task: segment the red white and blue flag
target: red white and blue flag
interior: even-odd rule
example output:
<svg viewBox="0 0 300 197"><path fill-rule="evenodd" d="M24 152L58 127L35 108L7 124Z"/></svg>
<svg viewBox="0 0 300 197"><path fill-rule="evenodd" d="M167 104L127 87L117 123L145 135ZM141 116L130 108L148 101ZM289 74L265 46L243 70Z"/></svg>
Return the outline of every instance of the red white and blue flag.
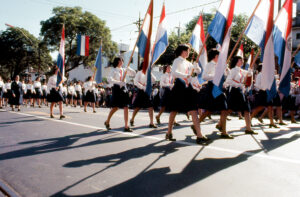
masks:
<svg viewBox="0 0 300 197"><path fill-rule="evenodd" d="M201 69L201 73L198 76L198 80L200 84L204 83L204 81L202 78L202 74L204 70L207 63L207 52L205 44L205 35L203 25L203 17L204 16L200 15L196 25L192 33L192 36L189 43L190 43L193 49L199 54L202 47L203 47L202 51L199 57L198 65L199 65Z"/></svg>
<svg viewBox="0 0 300 197"><path fill-rule="evenodd" d="M246 64L245 65L245 70L248 70L254 59L253 60L254 54L254 49L252 49L249 56Z"/></svg>
<svg viewBox="0 0 300 197"><path fill-rule="evenodd" d="M88 56L89 54L89 36L82 35L78 34L80 35L77 35L77 55L82 56Z"/></svg>
<svg viewBox="0 0 300 197"><path fill-rule="evenodd" d="M65 60L65 28L63 24L63 26L61 36L61 38L59 52L57 60L57 66L59 70L57 76L57 82L56 86L60 86L58 85L63 81L65 74L65 70L64 66Z"/></svg>
<svg viewBox="0 0 300 197"><path fill-rule="evenodd" d="M292 46L291 48L292 30L292 14L293 0L286 0L277 17L277 19L274 25L273 33L274 41L274 48L275 54L278 58L278 63L280 67L280 79L279 88L280 92L284 94L286 96L288 96L290 91L291 71L291 62L292 56L291 52Z"/></svg>
<svg viewBox="0 0 300 197"><path fill-rule="evenodd" d="M274 48L273 38L272 34L273 24L274 0L262 0L248 26L245 33L247 37L248 37L255 43L260 46L261 50L261 58L263 63L262 70L262 88L268 91L268 100L270 100L274 97L276 93L275 72Z"/></svg>
<svg viewBox="0 0 300 197"><path fill-rule="evenodd" d="M153 52L151 65L155 64L155 63L159 58L165 51L168 45L168 41L167 30L165 23L165 6L164 4L162 10L158 27L155 41L153 49Z"/></svg>
<svg viewBox="0 0 300 197"><path fill-rule="evenodd" d="M239 56L243 58L244 60L244 52L243 45L242 43L237 53L237 56Z"/></svg>
<svg viewBox="0 0 300 197"><path fill-rule="evenodd" d="M213 20L208 28L208 32L210 36L214 38L217 43L221 45L221 49L215 71L215 75L213 79L214 88L212 93L215 98L222 94L222 89L224 81L224 72L227 66L227 59L230 40L231 31L234 12L235 2L235 0L223 0L221 3Z"/></svg>

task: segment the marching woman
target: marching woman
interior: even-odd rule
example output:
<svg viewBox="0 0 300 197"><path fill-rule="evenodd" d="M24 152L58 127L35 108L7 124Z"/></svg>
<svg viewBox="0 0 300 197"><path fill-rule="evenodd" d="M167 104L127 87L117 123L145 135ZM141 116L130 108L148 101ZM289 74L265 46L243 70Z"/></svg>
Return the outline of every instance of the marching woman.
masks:
<svg viewBox="0 0 300 197"><path fill-rule="evenodd" d="M78 81L78 82L73 85L75 85L75 89L76 95L74 102L75 107L76 107L78 103L80 106L81 108L82 106L82 89L80 81Z"/></svg>
<svg viewBox="0 0 300 197"><path fill-rule="evenodd" d="M148 108L148 110L150 121L149 128L157 128L157 127L153 122L154 109L153 108L153 103L150 97L151 96L146 93L146 82L147 78L146 74L144 74L142 70L143 64L143 62L142 62L136 75L134 79L134 84L137 88L137 94L135 99L133 103L134 110L130 122L131 126L134 126L134 121L135 117L140 109L144 108ZM151 74L151 81L152 85L154 83L156 79L152 73Z"/></svg>
<svg viewBox="0 0 300 197"><path fill-rule="evenodd" d="M50 118L54 118L53 111L54 106L57 102L59 104L60 118L61 119L65 118L65 116L63 114L63 101L64 99L62 93L62 84L61 82L57 88L57 76L59 73L57 72L59 72L57 67L54 67L52 72L53 74L49 79L47 85L47 101L51 103L50 108Z"/></svg>
<svg viewBox="0 0 300 197"><path fill-rule="evenodd" d="M48 106L48 102L46 101L47 99L47 86L45 78L43 81L42 88L41 86L42 90L42 101L44 105Z"/></svg>
<svg viewBox="0 0 300 197"><path fill-rule="evenodd" d="M75 90L74 86L72 82L70 82L70 83L67 90L68 91L66 105L67 106L68 104L72 107L75 102L76 93Z"/></svg>
<svg viewBox="0 0 300 197"><path fill-rule="evenodd" d="M14 107L18 109L19 112L20 110L20 105L24 104L23 103L23 93L22 82L21 84L19 75L17 75L11 85L11 98L9 100L9 104L11 105L12 109L12 111L14 111Z"/></svg>
<svg viewBox="0 0 300 197"><path fill-rule="evenodd" d="M132 132L132 130L128 125L128 109L130 101L129 98L128 90L126 86L126 79L122 79L124 78L125 71L126 72L131 76L133 76L136 74L134 70L129 67L127 68L122 68L123 64L123 59L119 57L118 57L114 59L113 63L113 67L111 71L110 75L108 79L109 83L113 85L112 90L112 98L110 103L111 109L106 121L104 123L108 131L109 129L110 131L110 121L113 115L119 108L123 108L124 110L124 116L125 126L124 131L127 132Z"/></svg>
<svg viewBox="0 0 300 197"><path fill-rule="evenodd" d="M4 95L3 93L4 103L2 103L6 106L7 106L9 98L11 97L11 81L9 78L6 83L4 85Z"/></svg>
<svg viewBox="0 0 300 197"><path fill-rule="evenodd" d="M38 107L41 108L41 99L43 94L42 89L41 83L40 81L40 77L39 78L38 76L34 82L33 86L35 94L34 93L33 104L33 108L37 100Z"/></svg>
<svg viewBox="0 0 300 197"><path fill-rule="evenodd" d="M4 83L1 76L0 77L0 109L4 108L3 107L3 99L4 87Z"/></svg>
<svg viewBox="0 0 300 197"><path fill-rule="evenodd" d="M245 134L258 134L251 129L250 109L250 105L249 101L245 95L245 84L247 77L252 77L252 68L249 68L248 71L241 68L243 64L243 58L239 56L235 56L231 62L231 69L229 74L226 80L226 84L228 85L228 95L227 99L228 109L228 116L232 111L239 112L244 112L244 115L246 126Z"/></svg>
<svg viewBox="0 0 300 197"><path fill-rule="evenodd" d="M168 131L166 135L166 139L172 141L176 141L172 134L173 124L177 113L185 113L189 112L192 117L193 122L197 137L196 142L198 144L206 144L209 140L207 137L203 136L200 129L200 125L197 113L197 99L192 96L191 90L191 86L189 83L189 79L191 78L191 74L192 70L194 70L199 73L201 72L199 65L193 65L185 59L189 56L190 49L188 45L184 44L180 44L175 51L176 58L173 63L171 72L174 79L175 79L174 86L171 91L171 99L169 103L170 113L169 118Z"/></svg>
<svg viewBox="0 0 300 197"><path fill-rule="evenodd" d="M203 72L202 78L209 82L201 89L200 93L199 102L199 106L197 106L201 109L205 109L205 112L201 114L200 121L201 123L204 119L215 111L221 111L220 119L218 125L217 123L216 127L221 133L220 137L223 138L232 139L233 137L228 134L227 133L226 128L226 124L227 106L226 97L224 93L215 98L213 97L212 92L214 84L212 82L215 75L215 69L218 61L219 53L220 52L215 49L213 49L209 51L208 55L208 59L209 63L205 66L205 68Z"/></svg>
<svg viewBox="0 0 300 197"><path fill-rule="evenodd" d="M262 65L259 65L257 69L258 73L259 72L256 77L254 86L258 92L255 95L255 100L254 105L255 107L251 114L251 119L254 117L261 111L266 107L268 108L268 114L270 121L269 127L272 128L272 127L277 128L278 128L277 124L276 126L273 119L273 111L272 102L268 102L267 99L267 93L265 89L263 88L262 83L262 75L261 71L262 69Z"/></svg>
<svg viewBox="0 0 300 197"><path fill-rule="evenodd" d="M96 82L94 80L92 76L89 76L84 84L85 93L84 102L84 112L87 112L87 107L88 103L91 103L91 105L93 109L93 113L96 113L95 106L96 99L95 90L94 92Z"/></svg>
<svg viewBox="0 0 300 197"><path fill-rule="evenodd" d="M29 79L26 85L26 94L24 95L26 107L29 100L29 106L32 106L33 104L32 98L33 92L33 85L31 79Z"/></svg>

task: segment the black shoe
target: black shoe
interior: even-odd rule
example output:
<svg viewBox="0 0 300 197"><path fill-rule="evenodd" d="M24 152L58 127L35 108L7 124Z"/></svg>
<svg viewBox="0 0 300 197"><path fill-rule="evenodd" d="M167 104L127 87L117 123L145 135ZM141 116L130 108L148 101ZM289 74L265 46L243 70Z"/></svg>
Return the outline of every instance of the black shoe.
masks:
<svg viewBox="0 0 300 197"><path fill-rule="evenodd" d="M111 130L110 125L110 124L105 121L104 124L107 130Z"/></svg>
<svg viewBox="0 0 300 197"><path fill-rule="evenodd" d="M66 117L64 115L60 115L60 120L61 120Z"/></svg>
<svg viewBox="0 0 300 197"><path fill-rule="evenodd" d="M51 113L50 118L54 118L54 117Z"/></svg>
<svg viewBox="0 0 300 197"><path fill-rule="evenodd" d="M149 124L149 128L156 128L158 127L154 124Z"/></svg>
<svg viewBox="0 0 300 197"><path fill-rule="evenodd" d="M221 132L222 132L222 129L217 123L216 128L217 129Z"/></svg>
<svg viewBox="0 0 300 197"><path fill-rule="evenodd" d="M191 125L191 128L194 134L197 135L196 129L195 129L194 125Z"/></svg>
<svg viewBox="0 0 300 197"><path fill-rule="evenodd" d="M41 106L37 106L40 108L41 108Z"/></svg>
<svg viewBox="0 0 300 197"><path fill-rule="evenodd" d="M245 130L245 134L256 135L259 133L252 131L254 130Z"/></svg>
<svg viewBox="0 0 300 197"><path fill-rule="evenodd" d="M239 120L243 120L244 118L243 117L239 117Z"/></svg>
<svg viewBox="0 0 300 197"><path fill-rule="evenodd" d="M258 120L260 123L264 123L263 119L262 118L258 118Z"/></svg>
<svg viewBox="0 0 300 197"><path fill-rule="evenodd" d="M208 119L212 119L211 115L207 116L208 117Z"/></svg>
<svg viewBox="0 0 300 197"><path fill-rule="evenodd" d="M190 119L190 118L188 114L186 112L186 116L189 121Z"/></svg>
<svg viewBox="0 0 300 197"><path fill-rule="evenodd" d="M14 111L14 108L12 108L12 111Z"/></svg>
<svg viewBox="0 0 300 197"><path fill-rule="evenodd" d="M273 128L279 128L277 125L273 124L269 124L269 128L275 127Z"/></svg>
<svg viewBox="0 0 300 197"><path fill-rule="evenodd" d="M175 122L172 124L175 126L181 126L179 123Z"/></svg>
<svg viewBox="0 0 300 197"><path fill-rule="evenodd" d="M284 125L282 126L287 125L286 123L282 122L280 122L279 125Z"/></svg>
<svg viewBox="0 0 300 197"><path fill-rule="evenodd" d="M205 136L204 136L200 138L198 137L197 136L196 142L197 144L206 145L207 145L207 143L211 141L210 139Z"/></svg>
<svg viewBox="0 0 300 197"><path fill-rule="evenodd" d="M133 132L133 131L129 126L128 128L124 128L124 132Z"/></svg>
<svg viewBox="0 0 300 197"><path fill-rule="evenodd" d="M161 118L158 118L157 116L155 117L158 125L160 125L161 124L160 119Z"/></svg>
<svg viewBox="0 0 300 197"><path fill-rule="evenodd" d="M21 111L19 108L18 111Z"/></svg>
<svg viewBox="0 0 300 197"><path fill-rule="evenodd" d="M135 126L134 123L134 121L130 120L130 124L131 126Z"/></svg>
<svg viewBox="0 0 300 197"><path fill-rule="evenodd" d="M96 113L95 109L93 112L94 113Z"/></svg>
<svg viewBox="0 0 300 197"><path fill-rule="evenodd" d="M295 120L291 120L291 123L297 123L297 121Z"/></svg>
<svg viewBox="0 0 300 197"><path fill-rule="evenodd" d="M172 141L176 141L176 139L172 137L174 136L171 134L166 134L166 137L165 135L166 140Z"/></svg>
<svg viewBox="0 0 300 197"><path fill-rule="evenodd" d="M220 136L220 138L225 139L234 139L234 137L233 136L226 133L224 134L223 132Z"/></svg>
<svg viewBox="0 0 300 197"><path fill-rule="evenodd" d="M231 119L227 117L226 120L228 121L232 120Z"/></svg>
<svg viewBox="0 0 300 197"><path fill-rule="evenodd" d="M87 112L86 108L85 110L84 108L84 112Z"/></svg>

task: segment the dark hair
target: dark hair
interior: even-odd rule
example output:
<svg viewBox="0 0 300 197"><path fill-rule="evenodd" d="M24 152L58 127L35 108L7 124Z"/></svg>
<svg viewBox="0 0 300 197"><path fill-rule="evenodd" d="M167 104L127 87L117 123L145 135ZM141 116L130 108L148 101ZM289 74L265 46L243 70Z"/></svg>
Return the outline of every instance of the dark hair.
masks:
<svg viewBox="0 0 300 197"><path fill-rule="evenodd" d="M230 65L230 69L234 68L239 60L244 58L240 57L242 56L235 56L232 60Z"/></svg>
<svg viewBox="0 0 300 197"><path fill-rule="evenodd" d="M112 65L115 69L118 65L120 60L124 61L123 60L123 58L119 57L115 57L117 58L114 58Z"/></svg>
<svg viewBox="0 0 300 197"><path fill-rule="evenodd" d="M179 57L181 55L183 51L188 51L186 50L190 49L190 46L186 44L181 44L176 48L175 53L175 57Z"/></svg>
<svg viewBox="0 0 300 197"><path fill-rule="evenodd" d="M219 51L216 49L211 49L208 53L208 62L212 61L218 54L219 56Z"/></svg>
<svg viewBox="0 0 300 197"><path fill-rule="evenodd" d="M260 64L258 65L256 70L259 72L261 72L262 68L262 64Z"/></svg>
<svg viewBox="0 0 300 197"><path fill-rule="evenodd" d="M52 67L50 73L51 75L55 74L55 73L58 69L56 65Z"/></svg>
<svg viewBox="0 0 300 197"><path fill-rule="evenodd" d="M141 71L143 67L144 62L141 62L138 68L138 71Z"/></svg>
<svg viewBox="0 0 300 197"><path fill-rule="evenodd" d="M167 68L171 66L169 65L165 65L163 68L163 73L166 73Z"/></svg>
<svg viewBox="0 0 300 197"><path fill-rule="evenodd" d="M93 76L88 76L86 80L86 81L90 81L90 80L92 77Z"/></svg>

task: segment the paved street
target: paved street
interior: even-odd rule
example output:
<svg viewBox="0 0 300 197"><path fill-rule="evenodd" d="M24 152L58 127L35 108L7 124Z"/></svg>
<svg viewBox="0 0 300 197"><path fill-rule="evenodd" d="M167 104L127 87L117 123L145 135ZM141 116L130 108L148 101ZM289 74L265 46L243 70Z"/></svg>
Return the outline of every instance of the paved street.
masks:
<svg viewBox="0 0 300 197"><path fill-rule="evenodd" d="M218 116L212 116L213 120L207 120L201 124L202 132L214 141L206 147L195 144L195 138L190 128L191 122L187 120L185 115L177 115L176 120L182 125L175 128L173 134L177 141L171 142L164 140L167 127L168 114L164 114L161 119L162 124L156 129L148 129L149 120L146 110L137 114L133 133L123 133L123 111L118 111L112 119L111 125L112 131L105 131L103 123L110 109L97 108L97 113L92 113L91 109L85 114L81 108L64 107L66 119L59 121L58 109L55 109L56 119L50 119L48 114L49 108L43 108L24 108L19 112L0 110L0 182L13 190L17 195L30 197L41 196L206 196L238 197L249 196L299 196L300 192L299 184L300 180L300 124L293 124L277 129L269 129L267 125L260 125L257 120L253 120L254 128L259 134L254 136L244 134L244 121L232 116L226 127L235 138L234 140L219 139L215 126Z"/></svg>

